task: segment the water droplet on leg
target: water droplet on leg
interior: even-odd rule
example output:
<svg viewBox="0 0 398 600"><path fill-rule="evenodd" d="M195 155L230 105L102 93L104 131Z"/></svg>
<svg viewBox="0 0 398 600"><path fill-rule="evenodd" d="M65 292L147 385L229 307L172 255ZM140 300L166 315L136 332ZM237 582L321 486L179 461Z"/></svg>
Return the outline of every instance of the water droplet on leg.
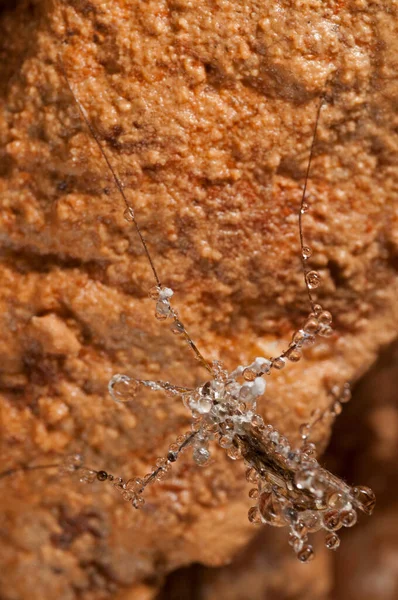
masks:
<svg viewBox="0 0 398 600"><path fill-rule="evenodd" d="M318 272L314 271L309 271L306 275L306 279L308 286L310 289L314 289L318 288L321 282L321 278Z"/></svg>
<svg viewBox="0 0 398 600"><path fill-rule="evenodd" d="M134 212L132 208L131 207L127 207L129 208L126 208L123 214L126 221L130 222L134 222L135 218Z"/></svg>
<svg viewBox="0 0 398 600"><path fill-rule="evenodd" d="M113 400L117 402L127 402L133 400L140 386L140 382L138 380L131 378L126 375L120 374L115 374L109 382L108 387L109 392Z"/></svg>

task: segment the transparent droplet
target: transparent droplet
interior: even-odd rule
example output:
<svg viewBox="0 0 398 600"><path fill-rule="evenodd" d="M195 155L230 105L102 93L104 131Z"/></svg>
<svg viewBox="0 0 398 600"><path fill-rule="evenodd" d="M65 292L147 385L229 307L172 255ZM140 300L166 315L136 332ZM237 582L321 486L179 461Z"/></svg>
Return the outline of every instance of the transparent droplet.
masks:
<svg viewBox="0 0 398 600"><path fill-rule="evenodd" d="M309 209L309 204L307 202L303 202L301 207L300 212L303 214L307 213Z"/></svg>
<svg viewBox="0 0 398 600"><path fill-rule="evenodd" d="M321 475L317 474L313 478L311 483L310 490L315 496L319 498L323 498L328 486L327 482Z"/></svg>
<svg viewBox="0 0 398 600"><path fill-rule="evenodd" d="M313 334L317 332L319 328L319 323L317 319L315 318L311 318L306 321L306 322L303 328L306 333Z"/></svg>
<svg viewBox="0 0 398 600"><path fill-rule="evenodd" d="M117 402L125 402L132 401L136 395L140 385L139 381L122 374L115 374L109 382L108 387L109 392L113 400Z"/></svg>
<svg viewBox="0 0 398 600"><path fill-rule="evenodd" d="M301 562L306 563L311 561L312 560L314 556L314 552L312 546L308 544L305 544L302 549L297 555L298 558Z"/></svg>
<svg viewBox="0 0 398 600"><path fill-rule="evenodd" d="M167 319L170 315L171 310L169 302L166 300L160 300L162 299L158 300L156 304L155 317L156 319L162 321Z"/></svg>
<svg viewBox="0 0 398 600"><path fill-rule="evenodd" d="M219 437L219 446L225 449L230 447L232 443L232 439L230 436L224 435Z"/></svg>
<svg viewBox="0 0 398 600"><path fill-rule="evenodd" d="M293 540L292 538L292 544L291 544L295 553L297 554L302 551L302 550L304 546L304 542L300 537L296 536Z"/></svg>
<svg viewBox="0 0 398 600"><path fill-rule="evenodd" d="M343 409L341 403L338 401L336 401L333 405L333 411L334 415L340 415Z"/></svg>
<svg viewBox="0 0 398 600"><path fill-rule="evenodd" d="M282 527L286 525L286 522L283 515L283 508L281 504L276 496L273 491L265 491L260 494L259 499L258 505L261 516L264 521L273 526Z"/></svg>
<svg viewBox="0 0 398 600"><path fill-rule="evenodd" d="M315 444L311 442L307 442L307 443L303 445L302 450L303 453L308 455L309 456L315 456L316 454L316 448Z"/></svg>
<svg viewBox="0 0 398 600"><path fill-rule="evenodd" d="M351 527L355 525L357 521L357 515L356 511L352 509L353 510L342 511L340 515L340 519L343 526L346 527Z"/></svg>
<svg viewBox="0 0 398 600"><path fill-rule="evenodd" d="M194 452L193 453L193 460L200 466L201 466L205 465L208 461L210 457L210 453L207 449L207 448L200 446L202 447L195 448Z"/></svg>
<svg viewBox="0 0 398 600"><path fill-rule="evenodd" d="M255 469L251 467L247 469L246 474L246 478L248 482L255 483L258 481L259 477L259 476Z"/></svg>
<svg viewBox="0 0 398 600"><path fill-rule="evenodd" d="M280 439L280 435L278 431L275 430L271 432L268 437L271 442L276 445L279 443Z"/></svg>
<svg viewBox="0 0 398 600"><path fill-rule="evenodd" d="M309 510L304 512L300 515L300 519L303 523L309 533L312 533L318 531L322 528L322 521L319 513L314 511Z"/></svg>
<svg viewBox="0 0 398 600"><path fill-rule="evenodd" d="M272 365L275 369L280 370L284 368L285 364L286 364L284 359L282 357L278 357L274 359L273 358Z"/></svg>
<svg viewBox="0 0 398 600"><path fill-rule="evenodd" d="M96 478L96 472L92 470L86 468L82 468L79 472L80 478L80 482L82 483L86 483L88 484L93 482Z"/></svg>
<svg viewBox="0 0 398 600"><path fill-rule="evenodd" d="M251 507L248 512L248 518L251 523L255 524L259 524L261 523L261 519L258 507L256 506L252 507Z"/></svg>
<svg viewBox="0 0 398 600"><path fill-rule="evenodd" d="M299 426L299 432L303 440L307 438L309 434L310 430L310 425L307 423L305 423Z"/></svg>
<svg viewBox="0 0 398 600"><path fill-rule="evenodd" d="M154 286L150 288L148 292L149 297L154 300L158 300L159 298L160 290L159 286Z"/></svg>
<svg viewBox="0 0 398 600"><path fill-rule="evenodd" d="M251 420L252 425L256 428L260 428L260 429L264 427L264 422L263 418L259 415L258 414L254 414Z"/></svg>
<svg viewBox="0 0 398 600"><path fill-rule="evenodd" d="M294 343L298 345L302 345L306 337L304 330L300 329L294 333L292 339Z"/></svg>
<svg viewBox="0 0 398 600"><path fill-rule="evenodd" d="M184 327L182 323L178 320L175 320L172 324L170 328L172 332L176 335L180 335L180 334L184 333Z"/></svg>
<svg viewBox="0 0 398 600"><path fill-rule="evenodd" d="M233 460L237 460L241 458L242 457L241 452L239 448L233 445L232 445L228 448L227 448L226 452L229 458L230 458Z"/></svg>
<svg viewBox="0 0 398 600"><path fill-rule="evenodd" d="M321 325L330 325L332 322L332 314L328 311L323 311L317 316L318 320Z"/></svg>
<svg viewBox="0 0 398 600"><path fill-rule="evenodd" d="M340 539L338 535L334 533L330 533L326 536L325 541L325 546L330 550L337 550L337 549L340 545Z"/></svg>
<svg viewBox="0 0 398 600"><path fill-rule="evenodd" d="M255 381L253 380L257 377L257 373L254 370L249 368L245 368L243 372L243 376L246 381Z"/></svg>
<svg viewBox="0 0 398 600"><path fill-rule="evenodd" d="M76 454L67 455L62 462L59 467L60 474L67 474L75 471L81 468L83 464L83 458L81 454L75 453Z"/></svg>
<svg viewBox="0 0 398 600"><path fill-rule="evenodd" d="M289 361L294 362L298 362L301 358L302 356L300 350L299 350L296 348L292 348L287 350L286 355Z"/></svg>
<svg viewBox="0 0 398 600"><path fill-rule="evenodd" d="M345 383L343 389L341 392L339 399L341 403L346 403L350 401L352 396L350 386L347 382L346 385Z"/></svg>
<svg viewBox="0 0 398 600"><path fill-rule="evenodd" d="M145 501L143 497L139 495L136 495L132 500L132 506L137 509L140 509L145 503Z"/></svg>
<svg viewBox="0 0 398 600"><path fill-rule="evenodd" d="M297 488L301 490L304 489L309 489L310 484L313 476L313 471L308 471L304 469L302 470L296 471L295 476L295 484Z"/></svg>
<svg viewBox="0 0 398 600"><path fill-rule="evenodd" d="M127 207L129 208L126 208L123 214L126 221L130 222L134 222L135 218L134 212L132 208L131 207Z"/></svg>
<svg viewBox="0 0 398 600"><path fill-rule="evenodd" d="M127 481L125 485L125 489L130 492L140 494L144 489L144 483L143 479L136 477Z"/></svg>
<svg viewBox="0 0 398 600"><path fill-rule="evenodd" d="M313 312L317 318L318 318L320 314L323 310L321 305L319 304L314 304L313 307Z"/></svg>
<svg viewBox="0 0 398 600"><path fill-rule="evenodd" d="M311 334L306 334L306 336L303 343L304 346L310 346L314 344L316 340L315 335Z"/></svg>
<svg viewBox="0 0 398 600"><path fill-rule="evenodd" d="M286 522L292 524L296 524L298 520L298 512L294 509L292 504L287 504L283 509L283 515Z"/></svg>
<svg viewBox="0 0 398 600"><path fill-rule="evenodd" d="M340 521L340 516L339 511L335 510L328 510L323 516L323 520L325 528L331 531L335 531L341 528L342 525Z"/></svg>
<svg viewBox="0 0 398 600"><path fill-rule="evenodd" d="M374 493L369 487L363 486L356 486L353 490L354 497L359 504L362 511L369 515L371 515L374 509L376 502L376 498Z"/></svg>
<svg viewBox="0 0 398 600"><path fill-rule="evenodd" d="M322 325L319 330L318 333L321 337L330 337L334 334L333 328L327 325Z"/></svg>
<svg viewBox="0 0 398 600"><path fill-rule="evenodd" d="M308 246L303 246L302 251L302 256L304 260L308 260L311 257L312 253L312 249Z"/></svg>
<svg viewBox="0 0 398 600"><path fill-rule="evenodd" d="M314 289L318 288L321 282L321 278L318 272L316 271L309 271L306 275L306 279L308 286L310 289Z"/></svg>

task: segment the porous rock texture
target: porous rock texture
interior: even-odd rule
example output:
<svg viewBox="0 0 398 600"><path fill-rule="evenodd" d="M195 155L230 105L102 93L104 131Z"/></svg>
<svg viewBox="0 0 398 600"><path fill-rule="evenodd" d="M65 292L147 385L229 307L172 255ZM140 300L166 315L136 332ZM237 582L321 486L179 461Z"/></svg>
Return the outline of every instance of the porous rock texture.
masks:
<svg viewBox="0 0 398 600"><path fill-rule="evenodd" d="M96 145L83 122L62 73L61 65L123 182L163 283L175 290L175 306L206 358L223 360L229 370L259 355L272 356L285 348L291 334L308 312L299 256L297 215L319 100L325 94L308 188L310 209L304 218L305 240L314 252L310 262L323 276L318 300L334 314L335 335L308 350L304 360L270 377L260 412L294 441L300 425L315 407L325 408L330 384L360 377L397 333L397 171L396 102L397 18L393 1L256 0L68 0L0 2L0 133L1 337L0 341L1 453L3 467L57 461L66 454L81 449L88 464L126 477L145 473L179 433L190 427L184 406L159 394L142 394L128 406L114 405L107 392L107 381L116 372L193 386L207 377L182 340L153 318L154 307L146 292L155 283L136 233L123 216L124 206ZM146 508L136 513L110 486L98 483L86 487L49 469L1 479L0 520L0 597L5 600L131 598L135 600L154 598L167 571L196 562L211 566L227 564L256 535L246 516L249 502L243 467L215 449L211 465L199 470L186 454L175 466L171 478L148 490ZM320 549L319 558L306 568L294 564L287 542L267 531L263 540L270 557L266 566L275 581L275 597L283 597L287 575L296 577L290 597L308 598L308 580L320 599L332 588L331 557ZM326 445L329 432L321 428L316 432L320 449Z"/></svg>

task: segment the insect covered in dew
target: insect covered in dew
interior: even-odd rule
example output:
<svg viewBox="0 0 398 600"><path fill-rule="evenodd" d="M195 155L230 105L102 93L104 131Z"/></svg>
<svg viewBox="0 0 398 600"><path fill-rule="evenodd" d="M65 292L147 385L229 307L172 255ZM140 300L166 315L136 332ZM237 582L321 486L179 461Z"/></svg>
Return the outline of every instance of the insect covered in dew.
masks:
<svg viewBox="0 0 398 600"><path fill-rule="evenodd" d="M162 284L134 212L125 195L123 185L112 166L97 133L87 116L84 108L74 94L61 60L61 69L82 117L98 146L125 204L125 217L135 228L140 239L154 277L154 286L149 293L155 304L155 316L159 321L170 320L172 332L184 339L208 374L207 381L195 388L181 387L165 381L141 380L122 374L115 374L109 383L109 392L116 402L130 401L144 386L153 390L162 390L170 396L181 400L192 416L191 431L179 437L171 444L165 457L158 459L152 471L146 475L125 481L104 471L84 470L81 477L87 481L95 480L109 481L134 508L139 509L145 502L144 493L147 486L165 477L172 465L185 450L192 449L194 462L204 466L210 458L210 442L218 443L232 460L243 459L247 466L246 477L254 486L248 494L255 504L249 509L249 520L254 523L262 523L290 529L290 543L301 562L308 562L313 556L313 549L308 540L308 534L322 529L326 531L326 548L336 549L340 542L337 532L341 527L351 527L356 523L358 511L371 514L375 504L374 493L365 486L351 487L321 466L316 457L316 447L309 439L314 425L323 419L333 418L341 412L341 406L352 397L348 385L331 388L331 406L322 413L316 409L312 414L310 421L300 426L301 446L296 448L270 424L265 423L256 411L258 402L266 390L266 376L300 359L304 348L315 343L318 336L329 337L332 333L332 315L315 301L312 291L320 285L320 275L306 266L312 250L304 243L303 218L308 208L306 191L323 99L319 102L298 217L302 269L310 307L310 312L302 327L294 332L289 347L276 357L256 357L250 364L238 366L229 373L221 361L208 362L194 342L172 304L173 290ZM70 470L83 468L79 456L67 465Z"/></svg>
<svg viewBox="0 0 398 600"><path fill-rule="evenodd" d="M182 453L191 448L196 465L205 466L210 457L210 443L216 442L232 460L243 459L247 465L246 477L253 486L249 493L253 503L248 514L250 522L289 528L289 542L301 562L309 562L314 554L308 535L322 529L326 532L325 542L328 549L337 549L340 543L337 530L355 525L359 511L370 515L375 505L374 493L365 486L352 487L322 467L317 459L315 446L310 438L313 427L323 419L334 418L341 410L341 406L350 399L349 385L331 388L331 406L324 412L314 411L308 423L304 423L300 428L301 446L295 447L270 424L266 423L257 412L258 403L266 389L266 377L302 358L303 349L315 343L318 337L329 337L332 333L332 315L315 301L313 292L320 284L320 275L306 266L312 250L304 243L303 218L308 208L306 191L322 101L319 103L298 217L302 269L310 307L310 311L302 327L295 331L287 348L276 357L256 357L248 364L238 366L229 373L221 361L209 362L194 342L172 303L173 290L162 283L133 208L127 200L122 184L111 163L98 135L70 84L61 60L60 67L81 115L97 145L125 204L125 218L136 230L154 278L154 285L149 293L155 304L155 317L160 321L170 320L172 332L183 338L207 373L207 377L199 387L189 388L158 380L139 380L123 374L115 374L109 383L109 392L116 402L131 401L143 387L163 392L183 403L192 416L192 429L171 444L166 455L158 459L151 472L144 476L126 480L102 470L95 470L85 465L80 455L67 456L60 467L63 472L76 473L82 482L109 482L136 510L144 505L147 486L163 479ZM38 468L53 468L52 464L22 467L26 471ZM9 475L19 469L11 469L0 476Z"/></svg>

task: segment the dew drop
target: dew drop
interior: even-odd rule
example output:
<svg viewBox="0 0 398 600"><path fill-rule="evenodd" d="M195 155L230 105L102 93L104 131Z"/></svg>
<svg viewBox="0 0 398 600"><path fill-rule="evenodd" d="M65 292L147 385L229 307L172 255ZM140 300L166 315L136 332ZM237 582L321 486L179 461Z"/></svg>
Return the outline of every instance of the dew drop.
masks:
<svg viewBox="0 0 398 600"><path fill-rule="evenodd" d="M201 466L205 465L208 461L210 457L210 452L204 447L199 447L194 450L193 454L193 458L196 463L200 466Z"/></svg>
<svg viewBox="0 0 398 600"><path fill-rule="evenodd" d="M306 338L306 334L305 334L304 330L300 329L301 330L298 330L294 333L292 338L293 342L294 343L301 346Z"/></svg>
<svg viewBox="0 0 398 600"><path fill-rule="evenodd" d="M238 460L241 458L242 458L241 452L239 448L234 446L235 445L231 445L230 447L226 449L226 452L229 458L230 458L233 460Z"/></svg>
<svg viewBox="0 0 398 600"><path fill-rule="evenodd" d="M248 482L255 483L258 481L259 477L259 476L255 469L251 467L247 469L246 474L246 478Z"/></svg>
<svg viewBox="0 0 398 600"><path fill-rule="evenodd" d="M132 208L131 207L127 207L129 208L126 208L123 214L126 221L130 222L134 222L135 218L134 212Z"/></svg>
<svg viewBox="0 0 398 600"><path fill-rule="evenodd" d="M340 539L338 535L334 533L331 533L326 536L325 541L325 545L327 549L332 550L337 550L337 549L340 545Z"/></svg>
<svg viewBox="0 0 398 600"><path fill-rule="evenodd" d="M327 325L322 325L318 333L321 337L331 337L334 333L333 328Z"/></svg>
<svg viewBox="0 0 398 600"><path fill-rule="evenodd" d="M341 403L346 403L350 401L352 396L350 386L347 382L344 386L339 399Z"/></svg>
<svg viewBox="0 0 398 600"><path fill-rule="evenodd" d="M108 387L109 392L113 400L117 402L127 402L133 400L140 386L140 382L138 380L131 378L126 375L120 374L115 374L109 382Z"/></svg>
<svg viewBox="0 0 398 600"><path fill-rule="evenodd" d="M81 468L83 464L83 459L82 455L76 453L76 454L67 455L64 459L62 463L60 464L59 469L60 474L65 474L73 472Z"/></svg>
<svg viewBox="0 0 398 600"><path fill-rule="evenodd" d="M338 401L336 401L333 405L333 411L334 415L338 415L342 413L342 406L340 402Z"/></svg>
<svg viewBox="0 0 398 600"><path fill-rule="evenodd" d="M159 298L160 291L160 287L156 285L156 286L151 287L148 292L149 297L154 300L158 300Z"/></svg>
<svg viewBox="0 0 398 600"><path fill-rule="evenodd" d="M301 562L306 563L312 560L314 556L314 552L312 546L311 547L309 544L305 545L304 545L302 549L297 555L298 558Z"/></svg>
<svg viewBox="0 0 398 600"><path fill-rule="evenodd" d="M318 272L314 271L309 271L306 275L306 279L308 286L310 289L314 289L318 288L321 282L321 278Z"/></svg>
<svg viewBox="0 0 398 600"><path fill-rule="evenodd" d="M309 208L309 204L305 202L303 202L300 210L301 214L304 214L308 212Z"/></svg>
<svg viewBox="0 0 398 600"><path fill-rule="evenodd" d="M291 347L293 348L288 349L286 353L286 357L287 357L289 361L294 362L298 362L301 358L301 352L297 348Z"/></svg>
<svg viewBox="0 0 398 600"><path fill-rule="evenodd" d="M320 515L314 511L308 510L301 514L300 518L309 532L312 533L318 531L322 528L322 523Z"/></svg>
<svg viewBox="0 0 398 600"><path fill-rule="evenodd" d="M82 483L86 483L88 484L93 482L96 478L96 472L90 469L84 468L82 468L79 473L80 473L80 482Z"/></svg>
<svg viewBox="0 0 398 600"><path fill-rule="evenodd" d="M256 379L257 374L254 370L249 368L245 368L243 372L243 376L246 381L254 381L255 377Z"/></svg>
<svg viewBox="0 0 398 600"><path fill-rule="evenodd" d="M279 370L283 369L285 365L285 360L281 357L280 357L273 359L272 364L272 365L275 369Z"/></svg>
<svg viewBox="0 0 398 600"><path fill-rule="evenodd" d="M323 520L325 528L331 531L335 531L341 528L342 524L341 525L339 511L335 510L328 510L323 516Z"/></svg>
<svg viewBox="0 0 398 600"><path fill-rule="evenodd" d="M369 515L371 515L374 509L376 502L376 498L374 492L369 488L365 486L356 486L353 490L354 497L359 504L362 511Z"/></svg>
<svg viewBox="0 0 398 600"><path fill-rule="evenodd" d="M180 335L180 334L184 333L184 327L180 320L175 320L172 324L170 328L172 332L176 335Z"/></svg>
<svg viewBox="0 0 398 600"><path fill-rule="evenodd" d="M317 332L319 328L319 324L317 319L313 317L307 320L303 328L306 333L312 334Z"/></svg>
<svg viewBox="0 0 398 600"><path fill-rule="evenodd" d="M312 249L308 246L303 246L302 251L302 256L304 260L308 260L311 257L312 253Z"/></svg>
<svg viewBox="0 0 398 600"><path fill-rule="evenodd" d="M332 321L332 314L328 311L322 311L318 316L319 323L322 325L331 325Z"/></svg>
<svg viewBox="0 0 398 600"><path fill-rule="evenodd" d="M341 522L344 527L352 527L356 524L357 520L357 514L355 510L349 510L341 512L340 516Z"/></svg>
<svg viewBox="0 0 398 600"><path fill-rule="evenodd" d="M158 300L157 304L156 302L155 318L160 321L166 320L170 315L171 310L169 302L167 301Z"/></svg>
<svg viewBox="0 0 398 600"><path fill-rule="evenodd" d="M321 305L319 304L314 304L313 307L313 311L316 317L320 317L319 316L323 310Z"/></svg>
<svg viewBox="0 0 398 600"><path fill-rule="evenodd" d="M303 440L307 439L308 436L310 432L310 425L307 423L302 423L299 428L299 432Z"/></svg>
<svg viewBox="0 0 398 600"><path fill-rule="evenodd" d="M261 523L261 519L258 507L256 506L252 507L251 507L248 512L248 518L251 523L255 524L259 524Z"/></svg>
<svg viewBox="0 0 398 600"><path fill-rule="evenodd" d="M259 509L262 519L269 524L273 526L280 527L286 526L286 522L284 518L282 505L278 499L275 495L273 491L265 491L260 494L259 499Z"/></svg>

